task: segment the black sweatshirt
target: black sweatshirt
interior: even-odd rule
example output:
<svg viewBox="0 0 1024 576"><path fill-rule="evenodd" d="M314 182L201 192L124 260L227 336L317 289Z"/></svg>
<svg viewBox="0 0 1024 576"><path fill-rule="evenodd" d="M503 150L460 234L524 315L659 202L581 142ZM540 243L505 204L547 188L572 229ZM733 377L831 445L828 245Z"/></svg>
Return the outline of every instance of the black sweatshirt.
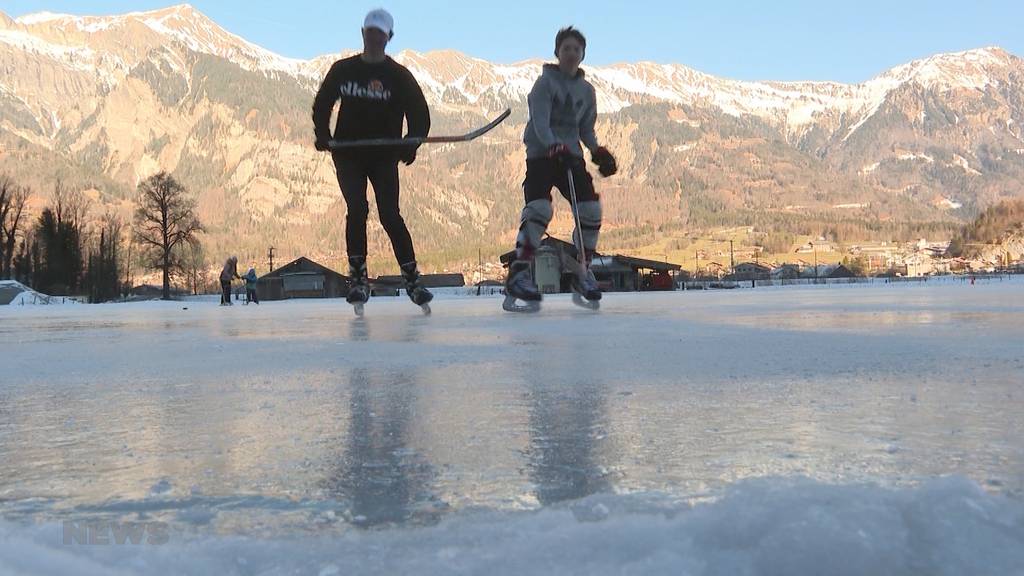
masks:
<svg viewBox="0 0 1024 576"><path fill-rule="evenodd" d="M430 124L429 110L421 89L410 71L389 57L378 63L367 63L358 55L334 62L315 97L313 105L313 117L316 140L321 141L331 140L330 119L334 103L341 100L341 108L333 136L337 140L349 140L373 138L402 138L403 117L408 120L408 137L424 137L428 135Z"/></svg>

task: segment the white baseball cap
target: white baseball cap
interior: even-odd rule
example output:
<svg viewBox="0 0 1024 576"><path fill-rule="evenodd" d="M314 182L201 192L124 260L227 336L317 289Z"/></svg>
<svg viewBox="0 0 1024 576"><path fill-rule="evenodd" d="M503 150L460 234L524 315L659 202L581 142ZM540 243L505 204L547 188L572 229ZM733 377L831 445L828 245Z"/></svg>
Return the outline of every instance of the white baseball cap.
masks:
<svg viewBox="0 0 1024 576"><path fill-rule="evenodd" d="M372 10L367 14L364 20L363 28L375 28L382 31L390 37L393 36L393 27L394 23L393 18L390 13L381 8Z"/></svg>

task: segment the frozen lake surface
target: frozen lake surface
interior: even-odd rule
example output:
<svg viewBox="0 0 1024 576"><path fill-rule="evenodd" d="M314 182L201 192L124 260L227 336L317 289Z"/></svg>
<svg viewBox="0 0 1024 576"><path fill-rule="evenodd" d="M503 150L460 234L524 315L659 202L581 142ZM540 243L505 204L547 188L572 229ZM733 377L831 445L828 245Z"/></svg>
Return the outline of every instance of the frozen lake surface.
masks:
<svg viewBox="0 0 1024 576"><path fill-rule="evenodd" d="M341 300L294 301L222 308L213 300L100 305L0 307L0 573L336 574L382 572L522 574L528 572L672 574L1024 574L1024 281L796 288L607 295L599 313L573 307L566 295L548 297L539 315L503 313L500 296L441 296L427 318L404 297L372 299L362 320ZM64 544L68 522L156 523L167 529L166 544Z"/></svg>

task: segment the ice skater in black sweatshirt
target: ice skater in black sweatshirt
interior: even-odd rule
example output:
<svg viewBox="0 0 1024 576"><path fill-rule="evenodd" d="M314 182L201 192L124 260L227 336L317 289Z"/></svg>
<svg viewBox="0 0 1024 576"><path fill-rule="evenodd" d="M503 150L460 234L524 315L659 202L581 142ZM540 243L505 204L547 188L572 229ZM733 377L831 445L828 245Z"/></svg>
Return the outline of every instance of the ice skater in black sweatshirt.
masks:
<svg viewBox="0 0 1024 576"><path fill-rule="evenodd" d="M408 137L426 137L430 127L430 115L422 90L409 70L385 54L385 47L393 35L393 18L386 10L378 9L367 13L362 30L364 48L361 54L337 61L331 67L314 99L313 116L316 150L327 151L332 138L338 141L402 137L403 119L408 123ZM355 305L365 302L369 296L367 265L367 180L372 185L381 222L389 237L410 297L416 304L424 305L432 299L432 295L421 283L411 236L400 213L398 160L409 166L416 160L417 145L399 147L351 148L334 150L332 154L341 191L347 205L346 238L349 272L353 280L347 300ZM332 135L330 121L333 107L337 101L341 102L337 123Z"/></svg>

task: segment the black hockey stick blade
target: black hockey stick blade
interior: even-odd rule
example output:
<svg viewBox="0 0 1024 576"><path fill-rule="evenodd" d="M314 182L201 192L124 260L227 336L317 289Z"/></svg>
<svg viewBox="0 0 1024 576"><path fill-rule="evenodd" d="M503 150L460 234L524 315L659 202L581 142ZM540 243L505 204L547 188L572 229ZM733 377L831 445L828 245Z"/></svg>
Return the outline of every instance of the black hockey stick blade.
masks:
<svg viewBox="0 0 1024 576"><path fill-rule="evenodd" d="M408 145L415 145L433 143L450 143L471 141L488 132L505 120L511 113L511 109L506 109L503 113L486 125L471 132L462 135L448 136L437 136L402 138L387 138L352 140L331 140L328 145L330 149L354 148L359 147L392 147Z"/></svg>

